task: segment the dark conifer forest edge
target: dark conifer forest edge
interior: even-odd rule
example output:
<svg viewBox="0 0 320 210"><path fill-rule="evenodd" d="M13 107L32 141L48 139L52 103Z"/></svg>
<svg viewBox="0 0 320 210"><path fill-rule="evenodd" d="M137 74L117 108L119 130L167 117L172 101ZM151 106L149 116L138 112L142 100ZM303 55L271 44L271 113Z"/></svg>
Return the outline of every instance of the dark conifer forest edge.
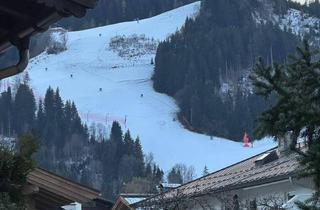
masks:
<svg viewBox="0 0 320 210"><path fill-rule="evenodd" d="M155 72L153 78L155 91L169 95L175 98L180 108L179 118L186 128L198 132L235 140L241 140L244 132L248 132L252 137L257 117L264 109L272 104L273 98L263 98L253 94L247 76L260 56L270 64L274 62L284 62L287 58L301 42L299 38L288 31L284 31L272 23L257 24L253 18L253 12L263 9L262 3L255 0L232 1L218 0L203 0L200 15L195 19L188 19L184 28L159 45L155 61ZM320 12L319 1L308 6L290 2L285 1L272 1L274 11L281 15L289 8L295 8L319 16Z"/></svg>
<svg viewBox="0 0 320 210"><path fill-rule="evenodd" d="M197 1L197 0L137 0L100 0L97 6L86 15L83 19L79 20L75 18L69 18L61 21L58 25L71 30L78 30L101 26L128 21L132 21L138 19L142 19L151 17L187 4Z"/></svg>
<svg viewBox="0 0 320 210"><path fill-rule="evenodd" d="M28 84L28 77L26 77L22 83L16 83L12 88L10 87L0 95L0 122L1 136L16 138L26 133L31 132L38 137L40 148L36 155L37 166L41 167L73 180L80 182L85 185L93 187L102 190L104 196L109 199L114 199L121 192L140 193L138 192L153 193L157 190L156 187L163 179L164 172L159 167L153 160L152 157L147 158L143 151L139 137L133 138L128 129L125 133L118 122L113 122L110 134L111 135L107 136L94 126L87 127L81 120L75 104L70 101L64 102L60 96L59 89L54 90L49 87L43 100L36 101L35 97L32 90Z"/></svg>

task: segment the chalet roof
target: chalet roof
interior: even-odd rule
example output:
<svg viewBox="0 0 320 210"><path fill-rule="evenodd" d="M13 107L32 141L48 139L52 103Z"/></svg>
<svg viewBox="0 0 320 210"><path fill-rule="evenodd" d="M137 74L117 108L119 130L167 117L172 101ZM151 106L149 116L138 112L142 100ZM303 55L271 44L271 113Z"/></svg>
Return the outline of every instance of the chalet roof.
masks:
<svg viewBox="0 0 320 210"><path fill-rule="evenodd" d="M181 186L181 184L167 183L162 183L158 186L164 188L176 188L180 186Z"/></svg>
<svg viewBox="0 0 320 210"><path fill-rule="evenodd" d="M132 209L126 199L120 195L117 199L113 207L112 206L112 210L132 210Z"/></svg>
<svg viewBox="0 0 320 210"><path fill-rule="evenodd" d="M121 197L130 205L134 204L143 200L153 195L149 194L145 194L129 193L123 194L125 193L121 194L120 193L120 197Z"/></svg>
<svg viewBox="0 0 320 210"><path fill-rule="evenodd" d="M9 0L11 1L5 0L7 1L0 1L0 53L6 49L11 46L10 40L17 38L22 39L31 35L37 32L41 32L47 30L49 26L61 19L61 18L71 16L82 17L86 14L86 10L95 6L97 0Z"/></svg>
<svg viewBox="0 0 320 210"><path fill-rule="evenodd" d="M120 194L112 209L113 210L129 210L134 209L130 206L142 201L151 196L151 194L126 194L122 193L124 194Z"/></svg>
<svg viewBox="0 0 320 210"><path fill-rule="evenodd" d="M274 160L261 165L256 163L262 159L269 156L264 154L269 154L273 152L277 152L277 148L274 148L265 152L220 170L200 178L167 192L147 199L136 204L136 206L147 206L154 203L159 199L164 200L162 199L168 200L175 199L176 196L183 197L195 197L210 193L216 193L239 189L252 186L256 186L283 180L288 178L297 174L299 164L297 159L297 155L292 153L286 156L281 156Z"/></svg>
<svg viewBox="0 0 320 210"><path fill-rule="evenodd" d="M100 192L96 190L79 184L52 173L43 169L37 168L30 173L27 177L28 186L32 186L32 189L36 189L32 192L27 193L32 196L32 198L35 202L37 209L55 209L62 206L67 205L71 203L76 202L83 204L88 203L96 199L100 199Z"/></svg>

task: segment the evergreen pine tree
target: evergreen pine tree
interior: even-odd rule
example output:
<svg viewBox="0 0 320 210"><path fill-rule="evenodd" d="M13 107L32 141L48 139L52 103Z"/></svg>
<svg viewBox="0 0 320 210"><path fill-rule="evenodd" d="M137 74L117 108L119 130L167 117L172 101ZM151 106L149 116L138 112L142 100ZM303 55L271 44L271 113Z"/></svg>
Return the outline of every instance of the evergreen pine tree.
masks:
<svg viewBox="0 0 320 210"><path fill-rule="evenodd" d="M111 130L110 139L112 141L118 142L122 142L122 134L123 136L122 130L120 124L116 121L114 122L113 122Z"/></svg>
<svg viewBox="0 0 320 210"><path fill-rule="evenodd" d="M28 131L34 127L35 117L36 105L34 95L30 87L25 84L21 84L18 88L15 98L13 106L13 117L14 123L13 125L14 129L19 135Z"/></svg>
<svg viewBox="0 0 320 210"><path fill-rule="evenodd" d="M134 155L137 161L137 176L142 177L143 175L145 163L144 162L144 157L141 144L139 137L137 137L134 143Z"/></svg>
<svg viewBox="0 0 320 210"><path fill-rule="evenodd" d="M32 158L38 147L36 138L33 134L29 133L19 137L18 142L18 148L16 152L5 147L0 146L0 190L0 208L2 209L21 210L25 208L24 203L24 198L22 194L22 189L27 183L27 174L33 170L35 166L35 162Z"/></svg>
<svg viewBox="0 0 320 210"><path fill-rule="evenodd" d="M301 209L319 209L320 193L320 156L319 152L320 144L320 135L319 131L320 127L320 93L319 89L320 85L320 75L319 68L320 64L319 57L319 52L311 50L307 41L304 41L303 47L298 47L295 55L290 57L289 63L280 65L276 64L272 66L266 66L260 58L250 77L255 88L256 93L266 97L273 95L277 95L277 101L274 106L263 112L259 120L259 124L256 131L257 137L268 136L274 136L278 141L288 136L291 138L291 149L299 154L301 158L301 166L302 176L313 177L316 192L311 202L304 204L300 203ZM296 146L298 142L298 138L302 138L306 139L307 151Z"/></svg>
<svg viewBox="0 0 320 210"><path fill-rule="evenodd" d="M84 130L83 132L83 127L80 116L79 115L78 111L74 102L72 102L71 105L71 128L72 132L76 132L80 134L83 134Z"/></svg>
<svg viewBox="0 0 320 210"><path fill-rule="evenodd" d="M54 135L55 143L59 148L62 148L64 146L65 142L66 138L65 140L66 135L65 128L66 127L65 123L64 110L64 106L63 102L61 98L59 89L57 88L54 94L54 100L53 107L54 117L55 118L51 119L54 127L53 126L55 137Z"/></svg>
<svg viewBox="0 0 320 210"><path fill-rule="evenodd" d="M206 165L203 170L203 171L202 175L205 176L207 176L209 173L209 171Z"/></svg>
<svg viewBox="0 0 320 210"><path fill-rule="evenodd" d="M150 178L148 179L152 178L152 167L150 163L149 162L146 166L145 173L145 177Z"/></svg>
<svg viewBox="0 0 320 210"><path fill-rule="evenodd" d="M177 184L182 184L183 182L183 180L180 170L175 169L177 168L172 168L170 172L169 172L167 177L168 181L168 183Z"/></svg>
<svg viewBox="0 0 320 210"><path fill-rule="evenodd" d="M132 138L129 130L125 133L124 138L124 154L130 155L134 155L134 142Z"/></svg>
<svg viewBox="0 0 320 210"><path fill-rule="evenodd" d="M47 146L53 145L54 141L53 139L55 130L54 129L54 121L55 117L54 108L54 92L52 88L50 87L49 87L46 92L44 100L44 116L45 122L43 126L42 133L43 133L42 138L42 140L45 142L43 143L49 145Z"/></svg>
<svg viewBox="0 0 320 210"><path fill-rule="evenodd" d="M9 86L7 90L1 94L0 101L0 130L1 128L0 133L4 135L9 135L9 136L13 133L11 132L12 128L12 113L13 105L11 89Z"/></svg>

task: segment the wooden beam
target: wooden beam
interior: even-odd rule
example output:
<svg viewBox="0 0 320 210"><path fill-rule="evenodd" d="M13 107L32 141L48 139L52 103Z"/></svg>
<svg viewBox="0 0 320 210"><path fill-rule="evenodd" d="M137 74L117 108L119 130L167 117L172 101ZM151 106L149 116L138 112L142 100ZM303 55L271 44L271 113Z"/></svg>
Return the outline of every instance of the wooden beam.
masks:
<svg viewBox="0 0 320 210"><path fill-rule="evenodd" d="M39 170L37 170L28 175L28 182L35 185L39 186L39 187L56 194L63 196L68 199L81 203L85 203L90 201L98 197L99 197L99 193L74 183L70 181L68 181L57 176L53 176L52 174L46 173Z"/></svg>
<svg viewBox="0 0 320 210"><path fill-rule="evenodd" d="M0 80L6 78L13 76L19 73L18 69L14 66L7 68L4 70L0 70Z"/></svg>
<svg viewBox="0 0 320 210"><path fill-rule="evenodd" d="M88 8L94 8L95 4L96 6L97 1L95 0L70 0L72 1L79 4L84 6Z"/></svg>
<svg viewBox="0 0 320 210"><path fill-rule="evenodd" d="M69 199L75 202L84 203L85 203L91 200L80 194L82 192L78 193L74 192L69 189L61 184L55 183L51 181L46 180L48 181L43 180L42 181L40 177L35 178L37 179L29 179L29 182L34 184L40 187L40 189L46 189L46 190L51 192L54 194L60 195L67 199Z"/></svg>
<svg viewBox="0 0 320 210"><path fill-rule="evenodd" d="M65 204L57 203L56 202L46 198L35 197L37 198L34 198L35 206L37 210L54 210L64 205Z"/></svg>
<svg viewBox="0 0 320 210"><path fill-rule="evenodd" d="M70 16L72 15L76 17L83 17L86 13L87 8L93 8L96 4L97 0L40 0L28 1L28 7L33 8L41 8L42 13L40 13L34 16L32 12L34 12L33 10L28 12L23 12L26 8L25 4L19 9L11 6L20 3L18 0L15 1L11 0L12 1L4 0L3 2L0 0L0 12L2 19L9 23L11 16L15 24L14 29L10 29L10 36L1 37L0 42L0 53L2 52L11 46L9 41L12 36L16 36L21 38L32 35L37 32L41 32L47 30L49 26L61 19L61 18ZM11 23L7 26L13 26Z"/></svg>
<svg viewBox="0 0 320 210"><path fill-rule="evenodd" d="M56 205L60 206L67 205L76 201L68 199L61 195L56 194L44 189L40 189L39 193L35 195L35 198L41 200L45 200Z"/></svg>
<svg viewBox="0 0 320 210"><path fill-rule="evenodd" d="M86 13L86 8L72 1L68 0L37 0L38 3L42 3L46 5L48 7L54 8L63 16L68 16L72 15L79 18L83 17Z"/></svg>
<svg viewBox="0 0 320 210"><path fill-rule="evenodd" d="M61 176L57 175L45 170L38 168L32 172L32 174L36 174L61 181L62 182L67 185L70 185L74 187L79 191L79 190L85 192L83 193L88 193L93 197L95 198L99 196L100 192L98 190L91 188L88 187L67 179Z"/></svg>
<svg viewBox="0 0 320 210"><path fill-rule="evenodd" d="M39 192L39 187L34 185L32 185L28 184L24 186L22 190L22 195L31 195Z"/></svg>
<svg viewBox="0 0 320 210"><path fill-rule="evenodd" d="M33 35L33 34L38 32L40 29L40 32L47 30L50 25L56 22L62 18L57 12L53 12L52 14L48 14L47 17L44 18L40 20L35 24L37 25L30 25L30 27L24 29L20 29L20 30L15 32L11 32L11 36L9 36L9 34L5 37L1 38L0 43L0 52L2 52L11 47L12 46L9 41L13 34L20 38L22 38Z"/></svg>
<svg viewBox="0 0 320 210"><path fill-rule="evenodd" d="M0 5L0 12L2 12L10 15L18 19L20 19L20 21L27 22L36 22L34 18L30 16L17 11L9 8L2 5Z"/></svg>

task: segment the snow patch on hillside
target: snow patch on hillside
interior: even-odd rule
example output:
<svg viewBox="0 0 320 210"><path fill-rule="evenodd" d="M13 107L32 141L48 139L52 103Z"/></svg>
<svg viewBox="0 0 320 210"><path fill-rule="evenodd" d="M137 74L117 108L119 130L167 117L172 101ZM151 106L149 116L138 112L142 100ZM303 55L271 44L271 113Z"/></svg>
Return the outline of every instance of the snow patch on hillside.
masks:
<svg viewBox="0 0 320 210"><path fill-rule="evenodd" d="M94 122L107 128L106 133L110 132L112 121L119 121L124 129L130 129L132 134L140 137L145 152L154 154L155 160L165 171L177 163L183 163L194 166L199 176L205 165L213 171L224 167L276 146L272 139L267 139L254 143L253 148L244 148L240 143L216 137L212 137L191 132L185 129L176 119L176 114L179 110L174 100L166 95L155 92L153 88L151 79L154 67L150 62L155 56L155 50L141 50L139 46L149 46L139 40L122 48L110 49L110 44L116 36L128 38L137 37L144 37L147 43L151 40L158 43L182 28L187 17L194 17L199 12L200 1L148 19L118 24L81 31L68 33L67 50L56 55L44 53L33 59L27 69L31 79L31 84L35 91L36 98L42 98L49 86L55 88L59 87L61 96L66 100L71 99L76 103L83 121L89 125ZM125 56L121 56L122 49L129 49ZM139 55L129 60L127 55Z"/></svg>
<svg viewBox="0 0 320 210"><path fill-rule="evenodd" d="M289 31L296 35L301 37L302 38L306 35L308 34L319 35L319 32L320 20L317 18L310 16L307 14L295 9L289 9L286 14L282 17L278 16L277 17L279 25L282 30Z"/></svg>
<svg viewBox="0 0 320 210"><path fill-rule="evenodd" d="M52 28L54 29L50 29L50 32L48 46L46 50L47 53L50 54L57 54L67 50L67 41L68 39L67 34L67 30L66 30L62 28Z"/></svg>
<svg viewBox="0 0 320 210"><path fill-rule="evenodd" d="M0 135L0 147L6 148L10 150L15 148L16 144L16 138L8 137Z"/></svg>
<svg viewBox="0 0 320 210"><path fill-rule="evenodd" d="M307 13L291 8L287 10L285 14L281 15L274 13L272 9L267 13L259 11L255 11L252 15L257 25L258 24L265 24L270 21L273 25L278 26L281 30L289 32L295 35L300 37L301 39L307 36L311 36L312 41L319 41L320 30L320 19L315 17L311 16Z"/></svg>
<svg viewBox="0 0 320 210"><path fill-rule="evenodd" d="M152 55L156 54L157 47L159 43L153 39L148 38L143 35L139 36L135 34L128 37L126 36L118 36L112 37L110 42L109 45L109 49L117 53L120 57L130 59L136 59L142 56L147 55Z"/></svg>

